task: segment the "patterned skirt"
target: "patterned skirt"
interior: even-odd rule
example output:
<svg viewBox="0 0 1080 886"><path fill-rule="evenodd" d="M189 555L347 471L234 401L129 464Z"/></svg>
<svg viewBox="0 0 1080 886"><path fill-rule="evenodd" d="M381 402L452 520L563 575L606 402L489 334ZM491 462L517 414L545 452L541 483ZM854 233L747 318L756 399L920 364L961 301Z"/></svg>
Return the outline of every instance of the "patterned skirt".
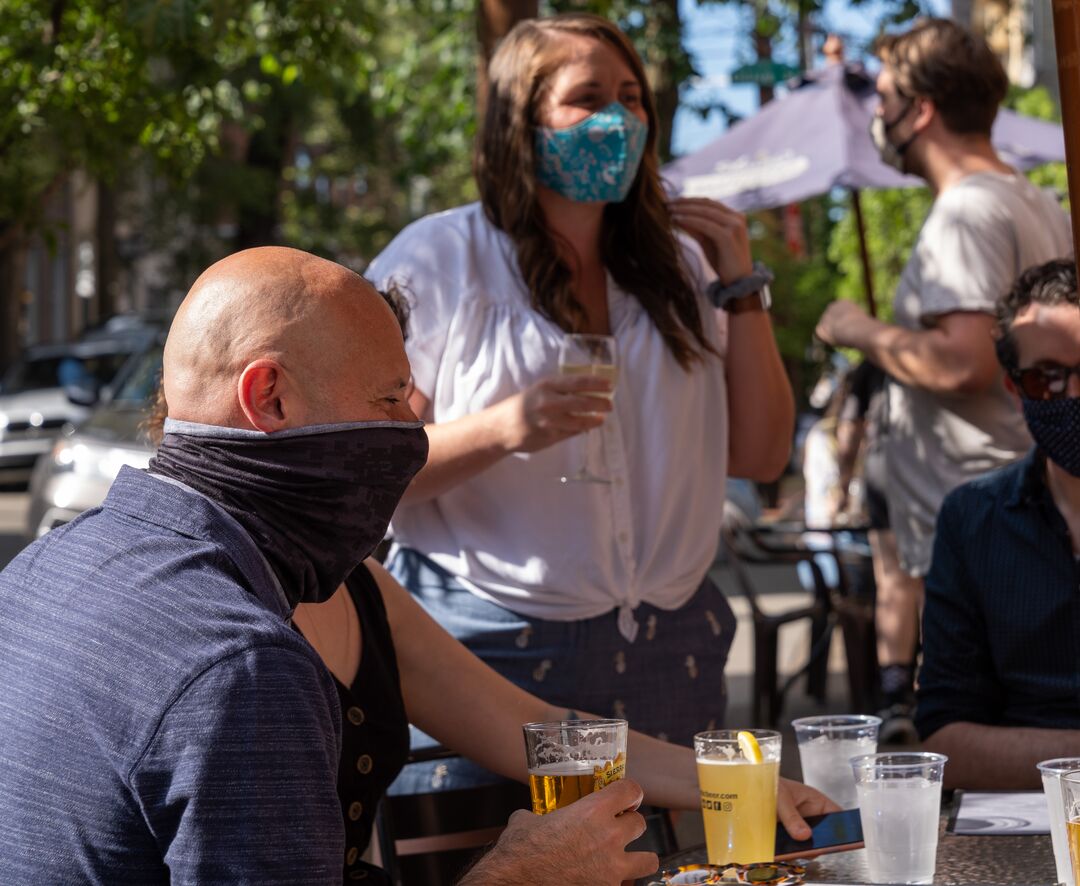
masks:
<svg viewBox="0 0 1080 886"><path fill-rule="evenodd" d="M398 548L386 565L391 573L440 624L490 666L518 686L552 704L601 716L627 719L633 729L689 747L695 732L722 727L727 701L724 670L737 622L724 595L707 576L692 598L679 609L668 611L643 603L633 613L640 626L636 640L630 644L618 631L616 610L594 618L565 622L529 618L475 596L443 569L415 550ZM409 765L389 792L396 794L447 790L485 783L498 778L465 759ZM433 740L413 729L413 748L433 744Z"/></svg>

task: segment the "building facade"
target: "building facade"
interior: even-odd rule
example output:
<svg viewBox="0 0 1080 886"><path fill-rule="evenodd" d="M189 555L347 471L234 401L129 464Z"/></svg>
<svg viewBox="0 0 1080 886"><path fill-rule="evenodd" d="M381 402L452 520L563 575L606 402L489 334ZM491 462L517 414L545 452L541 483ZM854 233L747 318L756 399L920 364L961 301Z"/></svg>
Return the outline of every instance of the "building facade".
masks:
<svg viewBox="0 0 1080 886"><path fill-rule="evenodd" d="M1044 86L1057 101L1059 93L1053 26L1052 4L1046 0L952 0L952 16L984 35L1003 63L1011 82L1021 87Z"/></svg>

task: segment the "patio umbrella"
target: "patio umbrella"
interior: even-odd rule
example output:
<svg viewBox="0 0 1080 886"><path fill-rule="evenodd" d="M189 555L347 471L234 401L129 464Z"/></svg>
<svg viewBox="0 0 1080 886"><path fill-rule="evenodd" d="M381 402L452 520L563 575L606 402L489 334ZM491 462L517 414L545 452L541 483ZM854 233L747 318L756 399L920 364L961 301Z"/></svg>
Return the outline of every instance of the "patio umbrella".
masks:
<svg viewBox="0 0 1080 886"><path fill-rule="evenodd" d="M902 175L881 161L869 133L877 101L873 81L860 66L833 65L804 78L803 83L699 150L664 166L662 173L668 191L686 196L708 196L741 211L765 209L798 202L840 187L851 189L863 256L868 304L873 314L875 309L859 199L859 189L921 186L925 183L917 177ZM1059 125L1000 110L992 134L992 141L1002 160L1023 171L1045 162L1065 160L1064 135Z"/></svg>

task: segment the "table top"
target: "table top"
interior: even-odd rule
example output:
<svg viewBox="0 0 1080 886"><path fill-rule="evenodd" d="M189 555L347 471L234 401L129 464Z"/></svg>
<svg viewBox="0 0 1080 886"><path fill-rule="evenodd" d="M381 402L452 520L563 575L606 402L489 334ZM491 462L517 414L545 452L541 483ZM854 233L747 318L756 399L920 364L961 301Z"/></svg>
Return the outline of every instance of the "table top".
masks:
<svg viewBox="0 0 1080 886"><path fill-rule="evenodd" d="M969 886L973 884L999 884L1003 886L1019 886L1023 884L1054 884L1058 882L1050 836L958 836L945 833L947 815L941 817L934 883L943 886ZM853 884L870 884L865 849L822 855L805 862L807 883ZM683 865L703 863L707 860L704 845L664 858L662 869L672 869Z"/></svg>

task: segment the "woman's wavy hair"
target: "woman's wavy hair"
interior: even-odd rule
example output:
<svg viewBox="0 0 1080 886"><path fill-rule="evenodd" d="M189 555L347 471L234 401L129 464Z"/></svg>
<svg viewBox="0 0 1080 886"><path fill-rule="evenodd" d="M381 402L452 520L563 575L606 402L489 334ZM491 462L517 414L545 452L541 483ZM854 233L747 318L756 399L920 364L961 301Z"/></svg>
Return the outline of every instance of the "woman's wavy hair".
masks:
<svg viewBox="0 0 1080 886"><path fill-rule="evenodd" d="M717 354L705 334L699 305L682 260L660 182L656 149L657 121L655 105L643 65L629 40L614 23L595 15L574 13L519 22L500 43L490 63L488 95L474 161L474 170L484 211L491 222L509 236L515 247L520 271L529 290L534 308L567 332L582 331L587 315L571 289L571 270L556 248L556 234L547 227L537 197L535 138L539 109L552 75L567 58L566 35L586 36L609 44L624 58L641 85L642 100L648 119L648 136L644 155L627 199L605 206L600 248L602 261L616 283L639 300L678 363L686 370L707 352Z"/></svg>

